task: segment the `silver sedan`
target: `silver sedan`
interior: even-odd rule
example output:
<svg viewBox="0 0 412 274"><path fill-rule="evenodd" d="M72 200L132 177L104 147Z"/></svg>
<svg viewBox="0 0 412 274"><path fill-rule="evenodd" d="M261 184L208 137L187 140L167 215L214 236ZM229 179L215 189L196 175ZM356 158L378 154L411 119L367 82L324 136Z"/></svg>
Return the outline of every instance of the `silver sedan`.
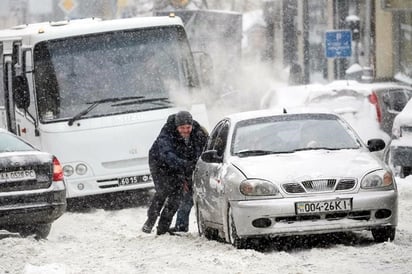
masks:
<svg viewBox="0 0 412 274"><path fill-rule="evenodd" d="M271 238L279 236L315 234L364 230L370 230L376 242L394 240L397 223L397 206L398 196L396 184L389 168L370 152L382 150L386 144L380 139L371 139L366 146L347 123L336 115L323 113L285 114L261 111L255 111L231 115L219 121L211 133L205 150L198 162L193 176L194 188L194 198L199 234L211 238L218 236L238 248L244 248L251 238Z"/></svg>

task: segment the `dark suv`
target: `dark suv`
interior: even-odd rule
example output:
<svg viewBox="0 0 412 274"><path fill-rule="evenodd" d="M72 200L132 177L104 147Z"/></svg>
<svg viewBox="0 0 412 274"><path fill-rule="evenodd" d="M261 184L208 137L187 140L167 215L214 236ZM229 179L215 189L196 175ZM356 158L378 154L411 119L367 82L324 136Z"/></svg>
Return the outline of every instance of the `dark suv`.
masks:
<svg viewBox="0 0 412 274"><path fill-rule="evenodd" d="M11 232L19 232L23 237L34 233L37 238L46 238L50 231L52 222L61 216L64 212L66 208L66 188L63 176L63 170L57 158L51 154L39 151L35 148L15 135L0 128L0 229L5 229Z"/></svg>

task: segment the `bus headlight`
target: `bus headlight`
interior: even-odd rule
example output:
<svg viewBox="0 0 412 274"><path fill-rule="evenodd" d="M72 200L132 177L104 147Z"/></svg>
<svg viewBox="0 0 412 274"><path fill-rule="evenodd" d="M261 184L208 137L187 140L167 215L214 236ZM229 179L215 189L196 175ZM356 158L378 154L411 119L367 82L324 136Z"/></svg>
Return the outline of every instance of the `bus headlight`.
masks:
<svg viewBox="0 0 412 274"><path fill-rule="evenodd" d="M76 165L76 172L78 175L82 175L86 174L87 170L88 170L86 165L81 163L81 164Z"/></svg>
<svg viewBox="0 0 412 274"><path fill-rule="evenodd" d="M64 176L68 177L72 175L73 175L74 171L74 168L70 165L64 165L63 168Z"/></svg>

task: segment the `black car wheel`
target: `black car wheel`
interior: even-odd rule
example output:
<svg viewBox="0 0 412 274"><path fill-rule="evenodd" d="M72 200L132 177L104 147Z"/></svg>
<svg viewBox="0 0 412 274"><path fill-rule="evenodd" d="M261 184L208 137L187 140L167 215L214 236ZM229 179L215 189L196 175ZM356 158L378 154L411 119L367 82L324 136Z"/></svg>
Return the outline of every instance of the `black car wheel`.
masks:
<svg viewBox="0 0 412 274"><path fill-rule="evenodd" d="M31 235L35 235L35 238L38 239L46 239L50 232L51 228L51 224L34 224L36 225L32 225L22 226L18 228L19 232L19 233L22 237L26 237Z"/></svg>
<svg viewBox="0 0 412 274"><path fill-rule="evenodd" d="M197 203L196 204L196 216L198 231L200 237L203 236L204 236L206 228L204 223L203 218L199 209L199 207Z"/></svg>
<svg viewBox="0 0 412 274"><path fill-rule="evenodd" d="M382 228L372 229L372 234L375 241L376 242L380 243L390 240L388 241L393 241L395 237L396 229L396 227L384 227Z"/></svg>
<svg viewBox="0 0 412 274"><path fill-rule="evenodd" d="M401 176L399 177L404 178L408 176L411 175L412 171L412 167L410 166L401 166Z"/></svg>
<svg viewBox="0 0 412 274"><path fill-rule="evenodd" d="M215 238L213 233L214 231L206 226L201 212L200 211L199 206L196 202L196 216L198 231L200 237L203 236L209 240L213 240Z"/></svg>
<svg viewBox="0 0 412 274"><path fill-rule="evenodd" d="M234 222L232 211L231 207L229 207L228 212L228 224L229 240L232 245L236 248L239 249L243 249L247 247L247 239L242 239L237 235L236 226Z"/></svg>

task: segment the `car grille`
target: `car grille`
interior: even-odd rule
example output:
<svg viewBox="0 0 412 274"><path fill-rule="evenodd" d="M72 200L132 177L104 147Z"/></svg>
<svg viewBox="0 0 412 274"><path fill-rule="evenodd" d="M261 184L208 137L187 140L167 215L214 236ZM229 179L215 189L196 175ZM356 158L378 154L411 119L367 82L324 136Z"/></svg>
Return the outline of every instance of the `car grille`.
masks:
<svg viewBox="0 0 412 274"><path fill-rule="evenodd" d="M334 179L326 179L324 180L315 180L305 181L301 182L307 192L316 192L331 191L334 189L336 182L336 180Z"/></svg>
<svg viewBox="0 0 412 274"><path fill-rule="evenodd" d="M354 188L356 184L356 179L342 179L338 181L338 183L336 179L321 179L317 180L311 180L303 181L299 183L286 183L282 185L283 189L289 194L308 193L327 192L348 190Z"/></svg>
<svg viewBox="0 0 412 274"><path fill-rule="evenodd" d="M24 170L34 170L36 173L36 179L28 180L5 182L0 182L0 192L24 191L31 190L48 188L51 184L52 180L52 172L50 163L48 163L43 165L33 166L15 167L1 168L0 172L8 172Z"/></svg>

